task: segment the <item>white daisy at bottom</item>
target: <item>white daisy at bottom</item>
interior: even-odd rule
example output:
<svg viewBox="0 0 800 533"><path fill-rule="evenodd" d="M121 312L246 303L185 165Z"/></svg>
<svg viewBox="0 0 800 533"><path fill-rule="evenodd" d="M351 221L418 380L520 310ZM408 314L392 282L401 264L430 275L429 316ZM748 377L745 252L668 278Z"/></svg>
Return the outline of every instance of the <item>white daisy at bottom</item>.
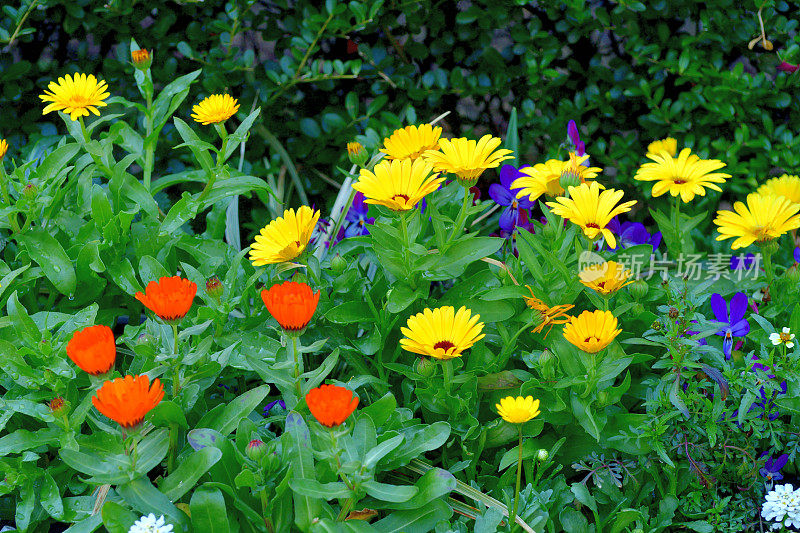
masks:
<svg viewBox="0 0 800 533"><path fill-rule="evenodd" d="M780 333L776 332L770 334L769 339L773 345L778 345L783 344L790 349L794 347L795 334L791 332L789 327L783 327Z"/></svg>
<svg viewBox="0 0 800 533"><path fill-rule="evenodd" d="M763 518L774 522L771 526L772 529L777 529L783 526L790 528L800 528L800 489L794 490L792 484L785 484L783 485L776 485L766 496L761 512Z"/></svg>
<svg viewBox="0 0 800 533"><path fill-rule="evenodd" d="M143 516L131 526L128 533L173 533L173 525L166 523L163 515L157 518L152 512L148 516Z"/></svg>

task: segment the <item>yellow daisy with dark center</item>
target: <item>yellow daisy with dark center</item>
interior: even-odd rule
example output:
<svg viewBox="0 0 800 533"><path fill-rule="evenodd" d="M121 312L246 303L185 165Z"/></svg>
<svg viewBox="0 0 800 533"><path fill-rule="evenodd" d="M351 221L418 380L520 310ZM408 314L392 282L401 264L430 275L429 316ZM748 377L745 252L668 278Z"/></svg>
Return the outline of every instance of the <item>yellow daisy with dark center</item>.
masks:
<svg viewBox="0 0 800 533"><path fill-rule="evenodd" d="M623 196L623 192L612 189L602 191L599 183L594 181L574 187L569 187L570 198L558 197L555 202L547 202L546 205L557 215L569 220L582 228L587 239L594 240L601 234L612 248L616 248L616 240L612 232L606 227L614 216L630 211L631 207L636 204L635 200L629 201L616 205Z"/></svg>
<svg viewBox="0 0 800 533"><path fill-rule="evenodd" d="M532 167L524 167L519 169L519 173L524 175L513 181L511 185L511 189L522 189L517 192L517 199L527 196L530 201L534 201L544 194L552 197L563 195L565 191L561 183L561 178L567 176L573 177L576 183L584 183L595 178L602 169L598 167L586 167L581 164L588 159L589 155L579 156L571 152L568 161L553 159L537 164Z"/></svg>
<svg viewBox="0 0 800 533"><path fill-rule="evenodd" d="M407 322L407 327L402 327L401 332L405 337L400 340L401 347L410 352L444 360L462 356L463 352L485 336L481 332L485 324L479 321L480 315L472 315L470 310L463 306L457 311L451 306L445 306L431 310L427 308L421 313L411 316Z"/></svg>
<svg viewBox="0 0 800 533"><path fill-rule="evenodd" d="M249 258L254 266L258 266L291 261L301 255L307 246L320 215L319 211L312 210L309 206L302 206L296 212L293 208L285 210L283 216L274 220L264 227L256 237L249 253Z"/></svg>
<svg viewBox="0 0 800 533"><path fill-rule="evenodd" d="M444 179L436 174L432 174L433 170L431 164L421 159L409 159L384 161L377 164L372 171L365 169L361 169L358 181L353 185L353 189L364 194L365 198L365 203L383 205L394 211L404 211L412 209L428 194L436 190Z"/></svg>
<svg viewBox="0 0 800 533"><path fill-rule="evenodd" d="M733 250L749 246L755 242L765 242L775 239L788 232L800 227L800 204L792 203L787 197L752 193L747 196L746 203L740 202L734 202L733 211L723 210L718 211L714 222L718 227L719 234L715 239L719 241L734 237L736 238L730 246Z"/></svg>
<svg viewBox="0 0 800 533"><path fill-rule="evenodd" d="M442 130L440 126L435 127L430 124L422 124L418 126L412 125L395 130L389 137L384 139L384 147L379 150L386 155L386 159L392 160L415 159L419 157L427 150L437 150L439 147L439 141Z"/></svg>
<svg viewBox="0 0 800 533"><path fill-rule="evenodd" d="M50 82L47 91L38 97L44 102L51 102L43 109L43 115L55 111L63 111L74 121L83 116L89 116L90 113L99 116L98 108L108 105L103 101L111 95L107 90L107 85L105 81L99 81L92 75L78 73L73 76L68 75L58 78L58 82Z"/></svg>
<svg viewBox="0 0 800 533"><path fill-rule="evenodd" d="M731 177L730 174L715 172L725 166L723 162L716 160L705 160L692 153L689 148L684 148L676 158L672 157L667 151L662 149L658 154L648 153L647 156L653 161L641 165L633 179L640 181L654 181L651 193L653 197L658 197L668 192L673 197L680 195L682 202L689 203L696 195L705 196L705 188L721 191L717 183L724 183L726 179Z"/></svg>
<svg viewBox="0 0 800 533"><path fill-rule="evenodd" d="M227 94L214 94L209 96L193 107L193 112L192 117L195 121L204 125L220 123L225 121L236 113L240 107L236 99Z"/></svg>
<svg viewBox="0 0 800 533"><path fill-rule="evenodd" d="M440 139L439 144L439 150L428 150L421 156L431 163L436 171L455 174L460 184L465 187L474 186L480 176L486 169L498 167L502 161L513 158L511 149L497 149L501 143L501 139L487 134L477 141L464 138L448 139Z"/></svg>
<svg viewBox="0 0 800 533"><path fill-rule="evenodd" d="M579 274L579 280L583 285L596 291L601 294L606 295L610 294L633 282L630 278L631 274L631 270L625 270L622 265L613 261L606 261L608 262L586 266Z"/></svg>
<svg viewBox="0 0 800 533"><path fill-rule="evenodd" d="M576 317L571 317L570 321L564 326L563 335L566 340L583 351L592 354L596 353L608 346L622 330L617 328L618 324L617 318L609 311L594 310L596 311L585 311Z"/></svg>

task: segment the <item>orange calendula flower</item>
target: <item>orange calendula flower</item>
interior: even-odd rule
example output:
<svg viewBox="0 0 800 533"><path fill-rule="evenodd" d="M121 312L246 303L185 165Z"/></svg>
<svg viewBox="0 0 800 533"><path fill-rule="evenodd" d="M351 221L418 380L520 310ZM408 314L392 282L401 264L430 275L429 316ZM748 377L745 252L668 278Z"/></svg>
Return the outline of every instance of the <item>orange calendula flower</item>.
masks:
<svg viewBox="0 0 800 533"><path fill-rule="evenodd" d="M307 326L313 316L318 304L320 292L314 293L309 285L302 283L287 281L281 284L274 285L269 289L261 290L261 297L270 314L275 318L284 330L291 332L299 332Z"/></svg>
<svg viewBox="0 0 800 533"><path fill-rule="evenodd" d="M93 375L105 374L113 367L116 356L116 348L114 336L112 330L104 325L94 325L75 332L66 347L67 356L82 370Z"/></svg>
<svg viewBox="0 0 800 533"><path fill-rule="evenodd" d="M353 392L343 387L328 384L324 384L319 387L311 389L306 395L306 402L311 413L319 423L329 428L340 425L349 417L356 408L359 402L359 398L353 395Z"/></svg>
<svg viewBox="0 0 800 533"><path fill-rule="evenodd" d="M103 101L110 96L106 82L97 80L94 75L79 74L69 75L59 78L57 83L52 81L48 86L48 90L38 97L44 102L51 102L43 109L43 115L55 111L63 111L74 121L83 116L89 116L90 112L95 115L100 116L97 108L108 105Z"/></svg>
<svg viewBox="0 0 800 533"><path fill-rule="evenodd" d="M189 280L178 276L160 278L158 282L152 281L148 283L144 293L138 291L134 297L160 318L168 322L180 321L189 311L197 291L197 285Z"/></svg>
<svg viewBox="0 0 800 533"><path fill-rule="evenodd" d="M567 313L575 305L565 304L550 307L535 296L531 287L526 285L526 286L531 293L531 297L523 297L527 306L538 313L541 320L540 324L531 331L534 333L539 333L543 331L545 327L549 326L547 333L545 333L545 339L554 325L565 324L572 318Z"/></svg>
<svg viewBox="0 0 800 533"><path fill-rule="evenodd" d="M153 382L151 387L149 378L145 375L133 376L128 375L123 378L118 378L112 381L106 381L92 398L92 402L99 412L118 423L124 428L128 429L133 428L142 422L146 414L156 406L162 400L164 395L163 387L157 377Z"/></svg>

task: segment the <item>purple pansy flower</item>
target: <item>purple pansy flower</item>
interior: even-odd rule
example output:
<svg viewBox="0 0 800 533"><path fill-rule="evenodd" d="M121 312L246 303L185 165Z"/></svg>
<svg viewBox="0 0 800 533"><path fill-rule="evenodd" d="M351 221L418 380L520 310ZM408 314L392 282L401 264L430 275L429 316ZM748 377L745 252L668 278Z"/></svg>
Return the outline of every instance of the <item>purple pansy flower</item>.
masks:
<svg viewBox="0 0 800 533"><path fill-rule="evenodd" d="M351 237L368 235L369 231L366 225L374 224L375 219L367 216L369 206L364 201L364 194L361 192L357 192L354 196L353 201L345 217L344 223L337 236L338 240Z"/></svg>
<svg viewBox="0 0 800 533"><path fill-rule="evenodd" d="M796 247L793 252L793 256L794 260L796 263L800 263L800 247Z"/></svg>
<svg viewBox="0 0 800 533"><path fill-rule="evenodd" d="M567 129L569 138L575 148L575 152L578 157L585 155L585 144L580 139L578 129L576 124L574 120L569 120Z"/></svg>
<svg viewBox="0 0 800 533"><path fill-rule="evenodd" d="M632 246L644 244L651 244L654 250L660 245L662 238L661 232L656 232L651 235L643 224L638 222L628 222L620 223L616 216L609 221L607 228L617 235L617 247L611 250L625 249Z"/></svg>
<svg viewBox="0 0 800 533"><path fill-rule="evenodd" d="M781 470L788 462L788 454L782 454L774 459L769 455L764 466L759 471L760 475L770 481L779 481L783 479L783 475L781 474ZM759 456L762 457L768 454L766 451Z"/></svg>
<svg viewBox="0 0 800 533"><path fill-rule="evenodd" d="M263 416L267 417L272 409L277 405L284 410L286 409L286 404L282 399L278 399L269 403L264 407L263 412Z"/></svg>
<svg viewBox="0 0 800 533"><path fill-rule="evenodd" d="M501 214L499 221L500 228L505 231L510 232L520 223L521 210L526 209L530 209L534 203L526 198L519 199L515 197L519 189L511 189L511 185L513 181L522 175L519 170L511 165L503 165L500 171L500 184L494 183L489 188L489 196L499 205L507 207Z"/></svg>
<svg viewBox="0 0 800 533"><path fill-rule="evenodd" d="M740 256L732 255L730 261L730 269L736 271L742 270L746 271L751 269L755 259L755 254L749 253L743 256L739 255Z"/></svg>
<svg viewBox="0 0 800 533"><path fill-rule="evenodd" d="M731 299L730 306L720 294L714 293L711 297L711 306L717 323L718 322L724 325L716 334L723 337L723 352L726 358L729 359L733 348L733 337L742 337L747 335L750 330L749 322L744 317L748 304L748 299L745 293L737 292Z"/></svg>

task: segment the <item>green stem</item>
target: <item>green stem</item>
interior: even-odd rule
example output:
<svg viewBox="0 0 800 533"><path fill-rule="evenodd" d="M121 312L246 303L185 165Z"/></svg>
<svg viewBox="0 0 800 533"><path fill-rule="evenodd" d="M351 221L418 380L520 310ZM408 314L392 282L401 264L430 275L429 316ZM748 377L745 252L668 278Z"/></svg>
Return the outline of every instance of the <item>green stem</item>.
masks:
<svg viewBox="0 0 800 533"><path fill-rule="evenodd" d="M177 396L180 389L180 362L178 358L178 349L179 345L178 340L178 324L172 324L173 335L174 339L173 352L173 396Z"/></svg>
<svg viewBox="0 0 800 533"><path fill-rule="evenodd" d="M300 380L300 367L298 355L297 344L297 338L295 335L291 335L294 360L295 369L294 373L295 381L295 385L298 398L298 403L302 400L302 396Z"/></svg>
<svg viewBox="0 0 800 533"><path fill-rule="evenodd" d="M151 179L154 162L154 158L155 142L148 142L153 130L153 120L152 97L152 93L147 90L146 97L146 104L147 108L146 117L145 164L144 162L143 178L144 186L149 193L151 189Z"/></svg>
<svg viewBox="0 0 800 533"><path fill-rule="evenodd" d="M111 169L104 164L96 154L92 152L88 149L88 145L91 141L90 135L88 131L85 126L85 123L83 117L79 117L79 122L83 136L84 140L84 148L90 156L94 162L109 179L113 178L113 173Z"/></svg>
<svg viewBox="0 0 800 533"><path fill-rule="evenodd" d="M523 437L522 426L518 424L519 438L519 443L518 450L519 448L517 471L515 493L513 506L509 518L509 527L511 531L515 523L519 501L519 495L521 486L522 464L522 453Z"/></svg>
<svg viewBox="0 0 800 533"><path fill-rule="evenodd" d="M178 443L178 434L179 428L177 424L171 423L169 426L169 451L167 465L167 474L172 473L174 470L175 459L177 451Z"/></svg>
<svg viewBox="0 0 800 533"><path fill-rule="evenodd" d="M772 261L772 252L766 249L766 247L761 249L764 256L765 271L767 280L767 288L770 287L774 278L774 271Z"/></svg>
<svg viewBox="0 0 800 533"><path fill-rule="evenodd" d="M447 394L449 396L451 388L451 384L453 376L453 364L450 359L446 359L442 361L444 387Z"/></svg>
<svg viewBox="0 0 800 533"><path fill-rule="evenodd" d="M682 251L683 245L683 240L682 235L680 229L680 204L681 200L680 196L676 196L675 201L673 205L673 222L674 226L675 234L677 241L678 246Z"/></svg>
<svg viewBox="0 0 800 533"><path fill-rule="evenodd" d="M216 166L213 173L208 178L208 180L197 201L198 205L202 206L203 202L210 193L221 169L224 164L224 156L227 149L228 137L227 131L222 123L217 123L215 127L222 140L222 144L220 149L217 154Z"/></svg>
<svg viewBox="0 0 800 533"><path fill-rule="evenodd" d="M0 159L0 193L2 194L3 200L10 208L12 205L10 196L8 192L8 188L7 186L9 180ZM8 216L9 223L14 233L18 233L20 230L19 224L16 213L10 213Z"/></svg>
<svg viewBox="0 0 800 533"><path fill-rule="evenodd" d="M407 214L404 210L399 214L400 218L403 243L403 253L402 251L403 259L403 264L407 272L409 269L410 271L408 263L408 251L410 247L409 237L408 232L407 222L406 218Z"/></svg>
<svg viewBox="0 0 800 533"><path fill-rule="evenodd" d="M445 250L456 238L463 230L467 215L470 200L472 196L468 188L464 187L464 197L461 208L454 226L450 236L444 246Z"/></svg>
<svg viewBox="0 0 800 533"><path fill-rule="evenodd" d="M338 216L332 233L330 235L330 242L329 246L332 246L336 238L348 211L353 201L356 192L351 186L351 189L349 197Z"/></svg>

